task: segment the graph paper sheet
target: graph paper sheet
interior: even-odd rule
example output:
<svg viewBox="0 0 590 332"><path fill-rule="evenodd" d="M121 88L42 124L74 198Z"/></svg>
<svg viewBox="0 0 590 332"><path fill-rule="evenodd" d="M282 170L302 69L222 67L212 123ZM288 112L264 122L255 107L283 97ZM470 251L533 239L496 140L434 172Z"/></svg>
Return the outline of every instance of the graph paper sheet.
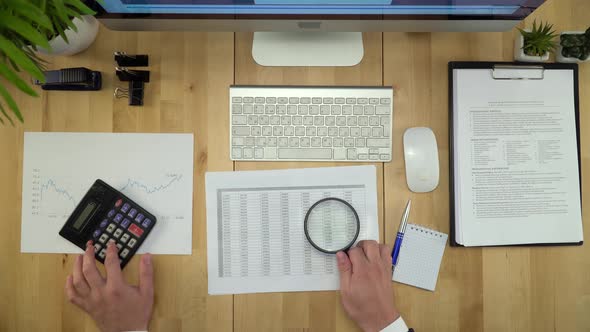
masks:
<svg viewBox="0 0 590 332"><path fill-rule="evenodd" d="M139 251L161 254L191 254L192 237L193 134L130 134L108 133L25 133L24 142L22 214L21 251L40 253L78 253L80 249L57 234L68 217L96 179L100 178L157 216L157 223Z"/></svg>
<svg viewBox="0 0 590 332"><path fill-rule="evenodd" d="M436 286L440 267L448 235L427 228L412 224L408 224L405 233L398 261L393 274L393 280L399 282L432 291L434 291Z"/></svg>
<svg viewBox="0 0 590 332"><path fill-rule="evenodd" d="M335 290L339 288L339 278L335 255L323 254L312 247L305 238L303 225L306 212L316 201L326 197L337 197L348 201L358 213L361 226L358 240L379 238L376 185L376 170L374 166L345 167L285 170L206 173L208 271L209 294L230 294L268 292Z"/></svg>

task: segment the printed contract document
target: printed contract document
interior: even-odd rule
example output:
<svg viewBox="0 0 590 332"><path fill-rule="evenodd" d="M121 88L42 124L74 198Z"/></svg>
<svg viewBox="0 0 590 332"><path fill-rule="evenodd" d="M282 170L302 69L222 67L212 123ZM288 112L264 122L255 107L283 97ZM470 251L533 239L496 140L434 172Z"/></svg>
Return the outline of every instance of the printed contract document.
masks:
<svg viewBox="0 0 590 332"><path fill-rule="evenodd" d="M545 70L544 78L539 80L497 80L492 77L490 69L455 69L453 73L454 107L453 111L455 216L455 237L457 243L467 246L476 246L545 243L577 243L583 241L580 187L573 70Z"/></svg>
<svg viewBox="0 0 590 332"><path fill-rule="evenodd" d="M268 292L331 290L339 289L339 277L335 255L322 253L311 246L304 235L304 217L310 207L321 198L336 197L345 200L352 205L358 214L361 226L358 239L379 239L376 184L376 168L371 166L282 170L206 173L208 281L209 294L230 294Z"/></svg>

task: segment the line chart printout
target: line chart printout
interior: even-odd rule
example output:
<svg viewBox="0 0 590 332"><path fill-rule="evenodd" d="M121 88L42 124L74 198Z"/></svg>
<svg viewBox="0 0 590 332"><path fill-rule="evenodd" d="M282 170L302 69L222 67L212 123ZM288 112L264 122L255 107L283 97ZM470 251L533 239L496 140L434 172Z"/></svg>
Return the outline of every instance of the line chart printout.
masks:
<svg viewBox="0 0 590 332"><path fill-rule="evenodd" d="M350 167L319 168L263 171L206 173L208 281L209 294L231 294L269 292L339 290L339 277L335 255L322 253L311 246L304 235L304 217L311 205L323 198L334 197L344 199L354 207L358 214L361 226L358 239L379 239L376 184L376 168L372 166L354 166Z"/></svg>
<svg viewBox="0 0 590 332"><path fill-rule="evenodd" d="M42 253L78 253L82 251L57 233L96 179L101 179L130 198L157 217L156 225L139 250L140 253L147 252L158 254L191 254L192 246L193 134L143 134L109 133L38 133L26 132L24 139L21 252Z"/></svg>

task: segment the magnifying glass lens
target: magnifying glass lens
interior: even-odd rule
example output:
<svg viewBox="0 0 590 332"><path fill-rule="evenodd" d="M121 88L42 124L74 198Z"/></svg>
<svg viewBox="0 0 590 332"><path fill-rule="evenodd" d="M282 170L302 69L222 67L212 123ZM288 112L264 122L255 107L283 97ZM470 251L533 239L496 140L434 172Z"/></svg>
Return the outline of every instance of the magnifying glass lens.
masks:
<svg viewBox="0 0 590 332"><path fill-rule="evenodd" d="M346 202L340 199L334 198L327 198L318 202L311 207L306 216L305 227L305 231L308 241L317 249L326 253L335 253L341 250L347 250L356 240L358 236L360 224L356 211Z"/></svg>

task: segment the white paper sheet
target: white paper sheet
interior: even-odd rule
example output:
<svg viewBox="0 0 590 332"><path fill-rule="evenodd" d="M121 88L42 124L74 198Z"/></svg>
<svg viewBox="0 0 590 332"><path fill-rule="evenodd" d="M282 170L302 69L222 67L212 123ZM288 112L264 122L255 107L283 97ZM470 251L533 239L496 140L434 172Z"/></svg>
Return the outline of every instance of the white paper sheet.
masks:
<svg viewBox="0 0 590 332"><path fill-rule="evenodd" d="M323 197L336 197L344 199L353 205L359 216L361 227L358 240L379 238L376 183L376 170L374 166L345 167L284 170L206 173L208 272L208 284L209 294L230 294L268 292L335 290L339 288L339 278L335 255L323 254L312 247L305 238L303 226L304 217L310 206Z"/></svg>
<svg viewBox="0 0 590 332"><path fill-rule="evenodd" d="M454 126L455 153L456 229L456 241L468 246L545 243L578 242L583 240L574 97L574 76L572 70L546 70L542 80L494 80L488 69L474 70L454 70L455 93Z"/></svg>
<svg viewBox="0 0 590 332"><path fill-rule="evenodd" d="M25 133L24 144L21 251L37 253L78 253L80 249L57 234L77 204L96 179L101 179L123 193L156 216L157 223L139 251L160 254L191 254L192 242L193 134L51 133Z"/></svg>

